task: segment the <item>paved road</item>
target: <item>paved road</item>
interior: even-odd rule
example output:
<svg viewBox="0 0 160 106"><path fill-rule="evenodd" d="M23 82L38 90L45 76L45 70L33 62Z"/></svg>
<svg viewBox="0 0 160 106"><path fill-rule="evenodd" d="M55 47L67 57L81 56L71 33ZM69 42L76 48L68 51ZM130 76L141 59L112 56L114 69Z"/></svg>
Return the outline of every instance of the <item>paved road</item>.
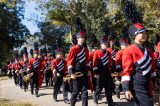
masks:
<svg viewBox="0 0 160 106"><path fill-rule="evenodd" d="M17 100L26 102L30 102L39 106L71 106L67 104L64 104L63 99L62 93L58 95L58 100L59 100L58 102L54 102L52 98L53 88L51 87L47 87L47 88L42 86L42 89L41 87L39 93L40 97L38 97L38 98L33 95L30 94L30 89L26 92L25 93L22 89L21 90L19 86L15 86L13 82L13 80L9 79L10 80L6 80L0 81L0 96L1 98L5 98L13 100ZM131 103L127 103L124 98L124 95L122 94L121 100L116 98L117 97L113 96L114 102L115 102L121 106L133 106L133 104ZM102 95L103 99L99 101L99 102L98 106L102 106L107 106L107 104L105 104L105 100L106 100L104 96L104 93L102 93ZM89 91L89 106L97 106L97 105L94 104L93 101L91 93ZM77 106L81 106L82 101L78 101L76 105Z"/></svg>

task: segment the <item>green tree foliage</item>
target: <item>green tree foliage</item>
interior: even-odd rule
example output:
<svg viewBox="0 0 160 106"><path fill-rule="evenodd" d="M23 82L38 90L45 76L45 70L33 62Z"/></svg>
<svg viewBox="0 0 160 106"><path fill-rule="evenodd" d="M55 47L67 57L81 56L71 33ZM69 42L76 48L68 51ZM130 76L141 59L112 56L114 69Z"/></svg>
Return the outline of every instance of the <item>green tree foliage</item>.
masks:
<svg viewBox="0 0 160 106"><path fill-rule="evenodd" d="M109 18L107 17L108 11L107 4L108 3L103 0L65 0L49 0L46 2L41 1L43 0L38 0L39 5L39 6L45 10L45 12L48 11L47 16L47 20L51 21L53 25L58 25L62 26L64 25L69 27L70 29L70 34L66 34L70 36L74 34L76 30L75 27L75 17L80 17L86 29L87 36L88 40L90 38L92 33L94 33L99 37L101 34L102 36L102 28L104 23L103 23L106 18ZM67 36L66 38L72 38Z"/></svg>
<svg viewBox="0 0 160 106"><path fill-rule="evenodd" d="M38 2L40 6L46 12L47 10L47 20L53 21L52 22L52 24L57 25L68 25L70 29L70 35L73 35L75 32L74 21L74 17L80 17L82 21L85 26L88 37L89 39L93 32L97 37L98 37L103 34L102 28L104 24L107 24L110 32L116 32L117 38L119 38L119 36L123 27L127 27L132 24L126 20L126 17L124 13L124 2L127 0L48 0L44 2L42 1L44 0L33 0ZM127 1L132 1L135 5L137 9L138 13L139 11L143 17L143 24L147 27L150 38L149 39L150 43L152 43L154 38L154 34L159 33L160 22L159 18L160 14L159 9L160 11L160 0L129 0Z"/></svg>
<svg viewBox="0 0 160 106"><path fill-rule="evenodd" d="M60 27L53 25L49 22L43 22L39 24L40 29L41 31L42 37L41 41L40 41L42 45L47 45L51 47L53 51L54 50L58 48L63 48L65 52L66 51L67 52L69 48L67 48L68 42L66 40L66 36L65 36L68 31L69 33L69 27L65 25L60 26ZM61 45L58 45L59 44Z"/></svg>
<svg viewBox="0 0 160 106"><path fill-rule="evenodd" d="M160 0L128 0L128 1L132 1L135 5L137 9L138 12L141 13L143 19L143 23L146 27L148 30L149 36L150 36L149 40L151 44L152 43L153 45L153 41L155 37L155 34L160 32L159 29L160 31L160 21L159 17L160 15L159 11L160 7ZM119 16L122 17L124 18L120 18L119 17L118 21L122 21L122 19L124 20L123 23L130 24L132 23L127 22L125 19L125 17L123 12L124 4L123 6L124 1L125 1L127 0L109 0L109 2L113 3L111 4L115 4L117 5L119 9L114 11L116 12L114 13L119 13L120 11L120 14L115 15L116 16L118 15L118 18Z"/></svg>
<svg viewBox="0 0 160 106"><path fill-rule="evenodd" d="M0 45L0 63L1 61L0 65L10 57L12 56L11 54L11 50L12 52L13 48L20 47L25 41L25 36L29 34L29 30L21 23L21 21L23 17L22 12L23 14L23 8L20 6L22 6L21 2L17 3L17 5L12 6L10 5L9 7L9 2L6 2L6 4L1 2L0 5Z"/></svg>

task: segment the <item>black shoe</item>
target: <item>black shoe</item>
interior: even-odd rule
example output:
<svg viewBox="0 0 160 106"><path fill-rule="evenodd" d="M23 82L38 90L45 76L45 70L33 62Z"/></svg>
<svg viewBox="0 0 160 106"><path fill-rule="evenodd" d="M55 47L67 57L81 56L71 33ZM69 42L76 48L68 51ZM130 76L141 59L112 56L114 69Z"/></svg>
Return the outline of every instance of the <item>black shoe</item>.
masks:
<svg viewBox="0 0 160 106"><path fill-rule="evenodd" d="M98 100L102 100L102 96L100 95L99 94Z"/></svg>
<svg viewBox="0 0 160 106"><path fill-rule="evenodd" d="M57 102L59 101L55 98L52 99L56 102Z"/></svg>
<svg viewBox="0 0 160 106"><path fill-rule="evenodd" d="M70 104L70 101L68 100L64 100L65 105L66 104Z"/></svg>
<svg viewBox="0 0 160 106"><path fill-rule="evenodd" d="M34 92L31 91L31 94L34 95Z"/></svg>
<svg viewBox="0 0 160 106"><path fill-rule="evenodd" d="M25 87L24 92L26 92L27 91Z"/></svg>
<svg viewBox="0 0 160 106"><path fill-rule="evenodd" d="M98 104L98 100L94 100L94 103L97 104Z"/></svg>
<svg viewBox="0 0 160 106"><path fill-rule="evenodd" d="M120 98L120 92L118 90L116 93L117 98L121 99Z"/></svg>
<svg viewBox="0 0 160 106"><path fill-rule="evenodd" d="M59 94L61 94L63 92L59 90Z"/></svg>
<svg viewBox="0 0 160 106"><path fill-rule="evenodd" d="M111 93L115 95L117 93L115 91L111 91L113 92Z"/></svg>
<svg viewBox="0 0 160 106"><path fill-rule="evenodd" d="M78 96L80 100L82 99L82 95L80 93L79 96Z"/></svg>
<svg viewBox="0 0 160 106"><path fill-rule="evenodd" d="M109 103L108 106L120 106L118 104L114 103Z"/></svg>
<svg viewBox="0 0 160 106"><path fill-rule="evenodd" d="M39 97L39 95L37 94L34 96Z"/></svg>

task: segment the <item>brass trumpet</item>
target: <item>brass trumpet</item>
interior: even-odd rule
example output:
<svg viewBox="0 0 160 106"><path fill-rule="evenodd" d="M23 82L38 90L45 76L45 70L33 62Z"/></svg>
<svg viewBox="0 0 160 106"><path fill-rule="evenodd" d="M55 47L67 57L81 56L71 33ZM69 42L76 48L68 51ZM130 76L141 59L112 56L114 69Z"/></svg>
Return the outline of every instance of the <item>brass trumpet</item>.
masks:
<svg viewBox="0 0 160 106"><path fill-rule="evenodd" d="M115 72L112 74L112 77L117 77L121 76L121 73Z"/></svg>
<svg viewBox="0 0 160 106"><path fill-rule="evenodd" d="M49 71L51 68L51 63L47 63L44 68L45 68L44 71L44 73Z"/></svg>
<svg viewBox="0 0 160 106"><path fill-rule="evenodd" d="M51 68L50 64L49 66L45 68L44 72L46 72L50 70Z"/></svg>
<svg viewBox="0 0 160 106"><path fill-rule="evenodd" d="M33 72L29 74L28 74L23 77L23 79L27 84L29 82L31 77L32 77L34 73Z"/></svg>
<svg viewBox="0 0 160 106"><path fill-rule="evenodd" d="M66 80L70 81L72 79L71 76L72 75L66 75L68 76L64 77L64 81L68 81ZM76 73L73 74L77 77L75 78L81 77L84 75L80 72L76 72Z"/></svg>

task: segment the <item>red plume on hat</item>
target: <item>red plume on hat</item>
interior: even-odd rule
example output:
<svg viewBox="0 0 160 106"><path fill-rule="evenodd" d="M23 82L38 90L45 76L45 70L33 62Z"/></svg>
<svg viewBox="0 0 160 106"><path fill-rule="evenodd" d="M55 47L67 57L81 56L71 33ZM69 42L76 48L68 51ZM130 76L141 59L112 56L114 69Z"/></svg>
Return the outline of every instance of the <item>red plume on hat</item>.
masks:
<svg viewBox="0 0 160 106"><path fill-rule="evenodd" d="M128 32L131 37L135 37L138 33L141 33L147 30L146 29L144 26L143 24L142 26L143 18L142 20L142 15L138 12L135 5L132 1L126 0L125 0L124 5L125 5L124 10L125 15L127 20L129 21L127 22L130 22L134 25L130 26L130 27L128 31Z"/></svg>
<svg viewBox="0 0 160 106"><path fill-rule="evenodd" d="M110 30L110 26L108 25L110 25L110 21L107 19L105 19L104 22L101 23L102 27L102 30L103 34L100 38L100 43L109 43L109 36L108 36L110 32L109 28Z"/></svg>
<svg viewBox="0 0 160 106"><path fill-rule="evenodd" d="M75 18L76 22L75 20L76 25L75 28L76 26L76 30L77 34L76 32L76 38L82 37L86 37L85 34L85 29L79 17L77 17Z"/></svg>
<svg viewBox="0 0 160 106"><path fill-rule="evenodd" d="M33 49L30 49L30 56L33 56Z"/></svg>
<svg viewBox="0 0 160 106"><path fill-rule="evenodd" d="M19 52L20 51L16 50L14 56L15 54L15 61L18 61L19 59Z"/></svg>
<svg viewBox="0 0 160 106"><path fill-rule="evenodd" d="M60 38L61 37L57 36L56 41L56 47L55 54L58 54L63 52L62 47L61 49L62 42L61 44Z"/></svg>
<svg viewBox="0 0 160 106"><path fill-rule="evenodd" d="M47 56L50 55L51 51L51 48L49 47L46 48Z"/></svg>
<svg viewBox="0 0 160 106"><path fill-rule="evenodd" d="M116 33L112 31L109 37L109 41L113 43L111 44L114 44L116 40Z"/></svg>
<svg viewBox="0 0 160 106"><path fill-rule="evenodd" d="M24 58L22 59L27 60L28 59L28 55L27 48L25 46L20 52L20 58Z"/></svg>
<svg viewBox="0 0 160 106"><path fill-rule="evenodd" d="M90 40L89 40L92 48L97 47L98 41L95 34L91 34Z"/></svg>
<svg viewBox="0 0 160 106"><path fill-rule="evenodd" d="M58 48L55 50L55 54L62 54L63 52L62 48Z"/></svg>
<svg viewBox="0 0 160 106"><path fill-rule="evenodd" d="M38 49L39 45L36 41L34 44L34 52L35 54L39 54L39 47Z"/></svg>
<svg viewBox="0 0 160 106"><path fill-rule="evenodd" d="M23 50L23 58L27 59L28 57L28 52L26 47L24 47Z"/></svg>
<svg viewBox="0 0 160 106"><path fill-rule="evenodd" d="M120 42L119 40L120 45L125 45L129 43L128 41L129 37L128 34L128 29L125 25L122 29L120 37Z"/></svg>
<svg viewBox="0 0 160 106"><path fill-rule="evenodd" d="M154 41L154 45L157 46L157 45L160 41L160 37L158 33L157 35L156 33Z"/></svg>
<svg viewBox="0 0 160 106"><path fill-rule="evenodd" d="M102 35L100 39L100 43L103 44L108 44L109 43L108 36L106 35Z"/></svg>

